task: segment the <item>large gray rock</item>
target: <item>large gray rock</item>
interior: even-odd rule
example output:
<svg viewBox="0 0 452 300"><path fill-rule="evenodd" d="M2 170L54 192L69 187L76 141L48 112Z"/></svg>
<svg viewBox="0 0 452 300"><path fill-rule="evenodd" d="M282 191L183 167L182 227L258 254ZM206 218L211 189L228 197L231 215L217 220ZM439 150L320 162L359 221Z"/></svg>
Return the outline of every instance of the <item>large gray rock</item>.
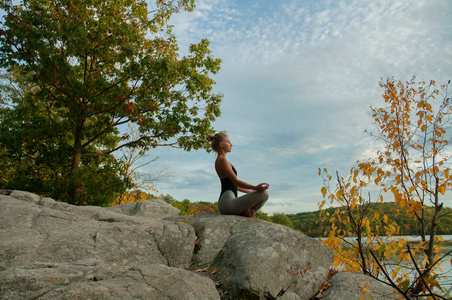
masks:
<svg viewBox="0 0 452 300"><path fill-rule="evenodd" d="M323 294L323 300L358 300L366 294L366 299L383 300L398 299L397 294L394 294L394 289L384 283L380 282L369 276L361 273L356 273L346 271L338 273L329 279L330 286Z"/></svg>
<svg viewBox="0 0 452 300"><path fill-rule="evenodd" d="M78 207L25 192L0 190L0 299L220 299L220 294L227 299L243 298L248 299L277 298L283 300L309 299L326 280L327 273L332 261L332 253L326 246L291 229L264 221L237 216L210 214L180 217L178 210L162 201L153 200L107 208L86 206ZM337 295L336 287L341 285L332 281L330 294Z"/></svg>
<svg viewBox="0 0 452 300"><path fill-rule="evenodd" d="M107 299L111 300L136 299L184 299L188 300L209 299L219 299L218 293L213 282L208 278L180 268L173 268L158 264L130 267L95 262L94 260L72 264L61 263L57 264L37 264L20 267L14 267L0 273L0 278L2 285L0 289L0 295L2 299L74 299Z"/></svg>
<svg viewBox="0 0 452 300"><path fill-rule="evenodd" d="M0 195L5 195L10 196L17 199L26 201L30 201L36 203L40 200L40 197L37 195L36 194L24 191L10 190L0 189Z"/></svg>
<svg viewBox="0 0 452 300"><path fill-rule="evenodd" d="M262 299L275 298L288 292L298 295L298 299L309 299L314 296L321 285L325 282L333 257L331 249L315 240L301 234L296 231L282 225L260 222L232 235L227 241L209 268L219 270L218 277L222 284L222 289L226 290L230 299L242 298L247 299Z"/></svg>
<svg viewBox="0 0 452 300"><path fill-rule="evenodd" d="M40 197L37 195L29 192L23 191L18 191L14 190L8 195L14 198L26 201L28 201L36 203L40 200Z"/></svg>
<svg viewBox="0 0 452 300"><path fill-rule="evenodd" d="M204 214L200 214L192 216L186 216L167 218L165 219L192 225L196 234L197 242L192 262L192 268L196 269L208 267L221 250L226 242L232 235L256 224L266 224L271 226L270 223L256 219L245 218L240 216L230 215Z"/></svg>
<svg viewBox="0 0 452 300"><path fill-rule="evenodd" d="M181 212L176 208L160 200L150 200L144 201L124 204L111 207L107 209L132 216L142 217L157 218L162 219L166 217L179 216Z"/></svg>
<svg viewBox="0 0 452 300"><path fill-rule="evenodd" d="M31 202L22 201L8 196L0 196L2 209L1 214L0 235L3 241L0 253L0 270L13 266L25 264L31 261L58 262L73 262L93 258L107 262L113 262L120 265L138 265L158 263L176 267L188 268L191 262L194 246L195 237L193 227L184 223L178 223L157 219L131 217L98 207L79 207L57 202L47 198L42 202L43 206L38 206Z"/></svg>
<svg viewBox="0 0 452 300"><path fill-rule="evenodd" d="M238 216L220 216L209 214L201 214L196 216L171 218L171 220L189 223L193 225L199 242L193 258L192 268L201 268L210 265L210 272L219 271L216 277L221 283L221 288L225 293L225 298L262 299L280 297L285 294L286 299L308 299L315 295L320 286L325 282L333 257L333 253L329 248L315 240L287 227L256 219L249 219Z"/></svg>

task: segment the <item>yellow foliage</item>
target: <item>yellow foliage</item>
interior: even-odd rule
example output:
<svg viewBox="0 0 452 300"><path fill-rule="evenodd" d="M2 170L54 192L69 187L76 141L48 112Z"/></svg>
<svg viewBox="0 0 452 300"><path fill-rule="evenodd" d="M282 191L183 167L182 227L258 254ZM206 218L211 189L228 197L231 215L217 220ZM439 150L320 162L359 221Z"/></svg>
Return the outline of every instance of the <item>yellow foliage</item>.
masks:
<svg viewBox="0 0 452 300"><path fill-rule="evenodd" d="M372 108L372 116L378 129L377 139L384 143L385 150L377 152L376 158L357 162L357 167L351 168L347 176L337 176L336 188L329 187L332 179L325 167L319 174L324 176L324 186L321 191L324 199L329 199L331 203L344 207L347 219L341 217L337 211L329 218L332 230L324 242L334 251L335 256L334 267L339 270L363 271L364 267L371 275L380 272L374 257L370 256L369 251L376 251L383 266L389 260L395 260L396 267L389 272L390 278L408 290L410 283L409 278L401 266L412 266L414 257L419 267L424 270L429 269L428 285L433 288L440 289L435 276L438 266L428 269L434 261L439 258L439 245L429 245L428 233L425 229L437 222L425 213L425 204L434 203L441 211L439 195L443 195L452 188L452 175L450 171L449 154L442 152L449 143L446 132L452 112L452 105L448 98L447 86L443 87L444 103L432 105L435 96L440 94L433 81L416 83L414 77L406 83L390 79L379 83L384 90L383 98L386 106L379 108ZM421 230L421 240L418 245L413 245L407 251L407 240L393 237L399 230L386 215L368 215L365 209L371 201L371 195L366 200L361 196L368 193L362 189L374 187L384 192L390 192L399 208L407 208L408 216L419 221ZM339 232L334 222L349 224L346 230ZM381 234L392 237L391 241L380 238ZM434 237L435 244L443 240L439 237ZM383 203L383 194L376 198ZM344 242L347 236L355 237ZM321 208L326 203L322 201ZM433 253L428 252L433 248Z"/></svg>

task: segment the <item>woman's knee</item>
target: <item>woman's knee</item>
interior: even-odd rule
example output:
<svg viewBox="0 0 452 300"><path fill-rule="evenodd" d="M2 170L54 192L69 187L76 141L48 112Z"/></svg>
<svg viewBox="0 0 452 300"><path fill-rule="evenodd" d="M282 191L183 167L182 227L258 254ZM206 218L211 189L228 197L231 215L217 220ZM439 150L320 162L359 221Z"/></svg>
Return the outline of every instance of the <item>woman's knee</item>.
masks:
<svg viewBox="0 0 452 300"><path fill-rule="evenodd" d="M264 201L266 201L269 197L269 195L268 190L266 190L259 192L259 193Z"/></svg>

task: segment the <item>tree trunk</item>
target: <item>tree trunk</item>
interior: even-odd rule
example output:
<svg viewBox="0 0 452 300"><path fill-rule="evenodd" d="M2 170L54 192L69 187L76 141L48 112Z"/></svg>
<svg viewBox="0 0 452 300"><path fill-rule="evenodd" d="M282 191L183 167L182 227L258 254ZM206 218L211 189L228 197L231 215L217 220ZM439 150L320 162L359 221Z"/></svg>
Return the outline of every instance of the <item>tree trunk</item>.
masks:
<svg viewBox="0 0 452 300"><path fill-rule="evenodd" d="M70 183L69 188L70 202L68 203L75 205L79 204L77 197L78 191L77 191L79 187L75 180L77 173L78 173L82 155L82 134L84 121L80 121L76 127L74 139L73 153L71 169L70 174Z"/></svg>
<svg viewBox="0 0 452 300"><path fill-rule="evenodd" d="M430 233L428 244L424 246L424 253L428 256L428 260L423 270L429 269L434 262L434 247L435 243L436 231L439 215L442 208L443 204L439 204L439 191L438 193L439 180L440 179L436 178L435 199L435 210L430 225ZM422 280L419 280L412 292L415 294L419 294L423 289L423 284ZM429 277L430 270L425 273L423 277Z"/></svg>

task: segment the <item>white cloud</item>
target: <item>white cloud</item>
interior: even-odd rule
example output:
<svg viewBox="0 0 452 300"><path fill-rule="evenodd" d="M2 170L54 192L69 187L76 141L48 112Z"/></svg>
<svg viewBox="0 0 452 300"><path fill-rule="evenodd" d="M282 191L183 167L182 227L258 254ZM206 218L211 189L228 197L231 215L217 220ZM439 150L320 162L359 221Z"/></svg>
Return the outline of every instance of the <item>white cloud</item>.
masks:
<svg viewBox="0 0 452 300"><path fill-rule="evenodd" d="M443 82L449 78L452 70L452 42L450 35L452 6L446 1L436 0L410 1L406 0L388 1L287 1L283 3L267 0L252 2L237 0L200 0L193 14L183 13L174 20L176 35L183 49L203 38L210 39L213 55L223 60L222 70L215 78L217 85L215 89L225 95L222 105L223 116L215 123L216 128L228 131L235 147L229 157L236 165L243 179L257 184L261 179L271 182L271 197L265 212L314 210L321 199L320 190L322 182L317 173L317 168L326 167L330 170L348 170L356 160L372 155L375 150L364 130L372 128L369 106L381 105L381 93L378 84L381 78L392 77L406 81L415 75L421 80L436 79ZM219 193L219 181L213 169L214 155L197 152L181 152L158 153L174 170L174 177L162 183L166 192L178 198L188 198L194 201L216 201Z"/></svg>

